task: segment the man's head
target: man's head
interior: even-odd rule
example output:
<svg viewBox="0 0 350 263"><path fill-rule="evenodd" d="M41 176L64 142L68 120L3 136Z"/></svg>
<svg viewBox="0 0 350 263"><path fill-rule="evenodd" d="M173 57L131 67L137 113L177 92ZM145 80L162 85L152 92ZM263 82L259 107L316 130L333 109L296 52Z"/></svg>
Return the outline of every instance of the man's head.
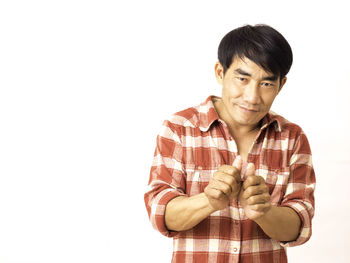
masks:
<svg viewBox="0 0 350 263"><path fill-rule="evenodd" d="M230 124L237 126L245 126L248 128L253 128L257 126L260 121L268 112L274 100L286 81L286 74L288 73L292 63L292 52L288 43L281 34L269 26L263 25L247 26L238 28L228 33L221 41L218 52L219 60L215 66L215 72L217 80L222 86L222 102L219 111Z"/></svg>
<svg viewBox="0 0 350 263"><path fill-rule="evenodd" d="M225 74L235 58L248 58L267 71L279 76L281 81L285 75L286 76L289 71L293 61L293 54L290 46L284 37L277 31L271 27L266 25L257 25L255 26L248 25L234 29L226 34L219 44L218 53L218 59L223 68Z"/></svg>

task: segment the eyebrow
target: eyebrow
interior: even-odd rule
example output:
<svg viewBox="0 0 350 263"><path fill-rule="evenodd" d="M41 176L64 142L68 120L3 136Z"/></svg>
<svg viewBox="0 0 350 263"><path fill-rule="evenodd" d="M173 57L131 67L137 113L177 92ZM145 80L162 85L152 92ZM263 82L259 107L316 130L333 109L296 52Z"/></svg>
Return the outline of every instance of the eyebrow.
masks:
<svg viewBox="0 0 350 263"><path fill-rule="evenodd" d="M251 74L239 68L235 70L235 72L241 75L247 76L251 77Z"/></svg>
<svg viewBox="0 0 350 263"><path fill-rule="evenodd" d="M249 73L245 71L240 68L239 68L235 70L235 72L241 75L247 76L251 77L252 75ZM269 75L271 76L264 77L263 80L275 81L279 78L278 77L277 75Z"/></svg>

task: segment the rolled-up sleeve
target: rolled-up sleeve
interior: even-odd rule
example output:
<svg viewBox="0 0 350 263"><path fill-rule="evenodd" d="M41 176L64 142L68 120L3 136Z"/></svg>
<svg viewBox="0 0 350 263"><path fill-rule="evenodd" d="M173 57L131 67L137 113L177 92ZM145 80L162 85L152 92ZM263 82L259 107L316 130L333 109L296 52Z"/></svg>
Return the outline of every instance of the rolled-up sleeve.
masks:
<svg viewBox="0 0 350 263"><path fill-rule="evenodd" d="M316 180L315 179L315 174L312 162L312 157L309 143L304 133L302 131L296 140L293 152L290 159L290 175L286 190L281 206L291 207L298 215L301 221L301 225L299 234L296 240L289 242L280 243L283 247L289 247L301 245L310 239L312 232L312 219L314 215L314 211L315 207L314 202L314 193Z"/></svg>
<svg viewBox="0 0 350 263"><path fill-rule="evenodd" d="M150 221L153 227L162 234L166 236L171 237L177 234L177 232L168 230L165 224L165 210L168 203L174 198L185 194L185 185L184 170L182 160L183 149L181 143L180 136L170 121L165 121L163 124L162 129L157 138L157 144L150 173L149 184L149 188L144 197L146 207Z"/></svg>

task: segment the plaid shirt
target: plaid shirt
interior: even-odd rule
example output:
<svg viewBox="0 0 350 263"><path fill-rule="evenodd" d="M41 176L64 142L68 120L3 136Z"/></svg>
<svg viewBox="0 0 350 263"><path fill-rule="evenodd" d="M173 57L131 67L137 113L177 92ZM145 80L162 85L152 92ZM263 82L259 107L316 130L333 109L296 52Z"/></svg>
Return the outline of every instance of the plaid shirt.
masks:
<svg viewBox="0 0 350 263"><path fill-rule="evenodd" d="M256 169L255 174L263 177L269 189L272 205L291 207L296 211L302 222L299 236L295 241L284 243L269 238L255 222L247 218L239 202L235 199L224 209L213 213L193 228L182 232L169 231L166 227L164 218L165 208L168 202L179 195L191 196L203 192L213 174L221 166L225 164L231 165L238 153L236 144L229 132L227 125L219 118L212 101L215 97L210 96L205 102L198 106L176 113L171 119L164 122L163 128L157 138L157 145L151 170L149 184L150 189L145 195L145 202L151 223L162 234L173 238L173 257L172 262L238 262L245 263L262 262L287 262L285 247L300 245L308 240L311 235L311 222L314 212L314 199L315 177L312 164L310 147L306 137L300 127L271 112L263 118L261 128L248 155L248 162L254 162Z"/></svg>

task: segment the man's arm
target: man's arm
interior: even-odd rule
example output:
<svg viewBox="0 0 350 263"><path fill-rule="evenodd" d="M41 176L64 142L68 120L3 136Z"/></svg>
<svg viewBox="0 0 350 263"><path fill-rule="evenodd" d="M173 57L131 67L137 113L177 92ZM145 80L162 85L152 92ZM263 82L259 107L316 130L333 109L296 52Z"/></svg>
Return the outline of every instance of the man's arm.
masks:
<svg viewBox="0 0 350 263"><path fill-rule="evenodd" d="M166 225L169 230L178 231L182 231L190 229L195 226L208 216L215 211L209 204L209 200L204 193L200 193L200 194L189 197L181 196L175 198L170 201L166 207L165 214L165 221Z"/></svg>
<svg viewBox="0 0 350 263"><path fill-rule="evenodd" d="M167 204L165 212L165 224L169 230L178 231L184 231L192 228L206 218L212 213L218 210L224 209L228 205L230 201L237 197L240 190L240 180L241 160L240 158L236 158L233 166L224 165L219 168L219 170L215 172L213 177L210 181L204 192L190 197L180 196L173 199Z"/></svg>
<svg viewBox="0 0 350 263"><path fill-rule="evenodd" d="M296 240L299 234L300 229L301 221L299 217L295 211L291 208L287 207L280 207L272 205L268 212L263 216L255 220L255 221L263 230L268 236L275 240L284 242Z"/></svg>
<svg viewBox="0 0 350 263"><path fill-rule="evenodd" d="M289 163L290 173L284 196L280 206L271 206L271 208L263 217L255 220L270 237L283 241L292 241L290 242L285 242L281 245L288 247L300 245L306 242L311 237L312 229L312 219L314 212L314 201L315 175L313 167L310 147L307 139L302 130L296 138L293 148L293 152ZM279 222L275 222L277 218Z"/></svg>
<svg viewBox="0 0 350 263"><path fill-rule="evenodd" d="M243 184L241 192L239 196L239 200L243 207L247 217L255 221L270 238L280 241L293 241L299 236L301 221L297 213L292 208L286 207L282 207L271 205L269 192L264 180L262 177L254 175L255 168L253 164L249 164L247 168L247 174L248 176L246 180Z"/></svg>

